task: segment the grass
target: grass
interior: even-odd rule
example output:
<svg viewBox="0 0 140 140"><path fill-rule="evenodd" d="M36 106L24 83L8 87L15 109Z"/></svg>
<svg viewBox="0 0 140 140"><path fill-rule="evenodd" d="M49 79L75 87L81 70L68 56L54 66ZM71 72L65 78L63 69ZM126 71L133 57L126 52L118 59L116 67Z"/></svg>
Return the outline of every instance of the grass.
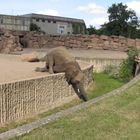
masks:
<svg viewBox="0 0 140 140"><path fill-rule="evenodd" d="M114 97L110 97L85 109L76 112L62 118L61 118L54 122L49 123L49 124L37 129L26 135L12 139L13 140L134 140L140 140L140 85L140 80L139 82L130 88L122 94L118 95Z"/></svg>
<svg viewBox="0 0 140 140"><path fill-rule="evenodd" d="M93 83L87 91L87 92L89 99L96 98L94 97L100 96L121 86L122 84L123 86L123 83L117 80L110 77L106 74L102 73L96 73L92 74L94 75L94 81ZM9 124L5 125L1 127L0 128L0 133L1 133L10 129L12 129L24 124L26 124L34 121L40 118L45 117L54 113L65 109L81 103L82 101L77 98L77 99L74 100L69 103L65 104L62 106L58 107L54 109L43 113L35 116L31 118L26 119L21 121L15 121Z"/></svg>
<svg viewBox="0 0 140 140"><path fill-rule="evenodd" d="M113 78L106 74L102 73L94 73L93 78L94 76L94 80L95 82L91 85L87 91L87 93L90 99L100 96L113 90L122 86L124 83L118 80Z"/></svg>

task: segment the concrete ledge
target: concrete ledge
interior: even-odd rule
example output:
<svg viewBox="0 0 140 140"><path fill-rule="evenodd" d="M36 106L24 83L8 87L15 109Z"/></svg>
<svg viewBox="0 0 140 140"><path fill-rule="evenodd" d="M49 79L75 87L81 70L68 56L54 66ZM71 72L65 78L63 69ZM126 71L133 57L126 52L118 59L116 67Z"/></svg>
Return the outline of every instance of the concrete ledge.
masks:
<svg viewBox="0 0 140 140"><path fill-rule="evenodd" d="M1 126L7 123L9 123L13 121L28 118L40 113L45 112L50 109L57 107L72 100L74 98L78 98L75 93L71 86L66 82L65 75L64 73L57 73L59 74L55 74L37 77L21 80L10 82L8 82L0 84L0 124ZM80 63L83 63L83 71L85 75L84 84L84 86L86 89L92 80L93 66L88 64L89 63L82 62Z"/></svg>
<svg viewBox="0 0 140 140"><path fill-rule="evenodd" d="M105 67L110 65L119 66L120 64L124 59L120 58L116 59L117 58L96 58L82 57L76 57L75 56L76 60L80 61L78 60L85 62L86 62L93 65L94 67L94 71L99 72L100 72L104 71Z"/></svg>
<svg viewBox="0 0 140 140"><path fill-rule="evenodd" d="M11 138L13 138L17 136L24 135L22 134L28 133L33 130L44 125L48 124L48 123L57 119L64 116L77 111L84 108L88 107L106 98L122 93L130 87L134 85L135 84L140 80L140 75L139 75L126 84L122 86L122 87L112 91L113 92L110 92L104 95L91 100L70 108L66 110L58 112L49 116L36 121L29 124L24 125L8 131L0 134L0 140L7 140Z"/></svg>

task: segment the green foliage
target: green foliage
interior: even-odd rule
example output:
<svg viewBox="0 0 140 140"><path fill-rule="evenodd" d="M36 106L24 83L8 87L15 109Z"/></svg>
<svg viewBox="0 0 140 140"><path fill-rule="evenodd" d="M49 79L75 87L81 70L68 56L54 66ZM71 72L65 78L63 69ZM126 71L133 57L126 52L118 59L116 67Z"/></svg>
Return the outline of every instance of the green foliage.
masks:
<svg viewBox="0 0 140 140"><path fill-rule="evenodd" d="M127 55L128 55L127 59L124 60L120 65L120 67L113 65L109 65L105 67L104 72L105 73L109 75L111 77L119 80L125 82L127 82L133 78L135 71L135 57L138 56L138 51L136 47L131 46L127 48L129 49L128 50Z"/></svg>
<svg viewBox="0 0 140 140"><path fill-rule="evenodd" d="M97 29L93 28L92 24L88 29L87 27L87 32L90 34L104 35L108 35L109 36L113 35L120 36L120 35L128 38L140 38L140 34L139 23L138 18L134 10L130 9L128 9L128 6L123 4L124 3L120 3L116 4L111 4L113 5L109 7L107 13L108 11L109 17L108 15L109 22L105 23L102 26L101 24L101 28Z"/></svg>
<svg viewBox="0 0 140 140"><path fill-rule="evenodd" d="M89 28L86 29L87 34L92 35L93 34L97 34L96 28L91 25L90 24Z"/></svg>
<svg viewBox="0 0 140 140"><path fill-rule="evenodd" d="M41 28L36 25L37 24L31 23L30 26L30 31L35 31L40 32L41 30L39 29Z"/></svg>
<svg viewBox="0 0 140 140"><path fill-rule="evenodd" d="M138 56L138 51L136 47L130 46L128 48L127 56L128 54L128 59L133 63L134 63L135 57Z"/></svg>
<svg viewBox="0 0 140 140"><path fill-rule="evenodd" d="M94 82L88 90L87 93L89 98L91 99L105 94L106 93L107 93L113 90L114 89L115 89L123 85L124 83L121 81L117 79L112 78L112 77L107 74L103 73L95 73L93 74L94 80Z"/></svg>
<svg viewBox="0 0 140 140"><path fill-rule="evenodd" d="M136 47L130 46L128 49L127 55L128 55L127 59L122 62L120 66L119 75L120 79L125 82L127 82L133 77L135 69L134 66L135 68L135 57L138 56L138 51Z"/></svg>
<svg viewBox="0 0 140 140"><path fill-rule="evenodd" d="M77 23L73 23L72 26L73 30L73 34L80 34L85 33L85 29L84 25Z"/></svg>
<svg viewBox="0 0 140 140"><path fill-rule="evenodd" d="M123 61L120 66L119 77L122 81L127 82L132 78L132 66L129 60L127 59Z"/></svg>
<svg viewBox="0 0 140 140"><path fill-rule="evenodd" d="M103 25L103 29L104 27L105 29L104 31L106 35L121 35L126 37L135 38L134 32L136 32L136 28L138 27L138 19L135 12L136 11L130 10L129 11L127 5L123 5L122 3L117 3L119 4L114 4L110 7L108 9L109 18L109 22Z"/></svg>

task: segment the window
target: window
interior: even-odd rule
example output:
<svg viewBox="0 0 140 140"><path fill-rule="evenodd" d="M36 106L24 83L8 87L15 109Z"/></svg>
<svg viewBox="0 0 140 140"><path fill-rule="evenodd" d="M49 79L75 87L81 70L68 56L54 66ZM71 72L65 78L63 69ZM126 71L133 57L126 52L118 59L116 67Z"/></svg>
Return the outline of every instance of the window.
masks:
<svg viewBox="0 0 140 140"><path fill-rule="evenodd" d="M45 19L42 19L42 22L45 22Z"/></svg>
<svg viewBox="0 0 140 140"><path fill-rule="evenodd" d="M25 25L25 20L22 20L22 25Z"/></svg>
<svg viewBox="0 0 140 140"><path fill-rule="evenodd" d="M37 22L39 22L39 19L36 19Z"/></svg>
<svg viewBox="0 0 140 140"><path fill-rule="evenodd" d="M48 19L48 23L51 23L50 19L49 21Z"/></svg>
<svg viewBox="0 0 140 140"><path fill-rule="evenodd" d="M56 21L53 21L53 23L56 23Z"/></svg>
<svg viewBox="0 0 140 140"><path fill-rule="evenodd" d="M64 25L58 25L58 33L61 34L65 34L66 30L66 26Z"/></svg>
<svg viewBox="0 0 140 140"><path fill-rule="evenodd" d="M71 25L69 22L67 26L69 28Z"/></svg>
<svg viewBox="0 0 140 140"><path fill-rule="evenodd" d="M0 23L3 24L3 19L0 19Z"/></svg>

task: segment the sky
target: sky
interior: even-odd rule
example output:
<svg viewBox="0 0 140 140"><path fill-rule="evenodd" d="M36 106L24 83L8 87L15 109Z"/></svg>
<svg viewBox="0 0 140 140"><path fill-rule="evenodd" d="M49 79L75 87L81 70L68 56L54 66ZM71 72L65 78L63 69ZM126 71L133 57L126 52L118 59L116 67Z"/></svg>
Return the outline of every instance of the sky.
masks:
<svg viewBox="0 0 140 140"><path fill-rule="evenodd" d="M97 28L101 27L99 26L101 25L108 21L108 17L107 10L112 4L117 3L115 4L122 2L122 3L127 5L128 7L129 8L135 10L135 11L140 21L140 9L139 11L140 5L140 0L0 0L0 14L15 15L21 15L30 13L34 13L52 15L66 17L82 19L85 21L87 27L90 25L92 25Z"/></svg>

